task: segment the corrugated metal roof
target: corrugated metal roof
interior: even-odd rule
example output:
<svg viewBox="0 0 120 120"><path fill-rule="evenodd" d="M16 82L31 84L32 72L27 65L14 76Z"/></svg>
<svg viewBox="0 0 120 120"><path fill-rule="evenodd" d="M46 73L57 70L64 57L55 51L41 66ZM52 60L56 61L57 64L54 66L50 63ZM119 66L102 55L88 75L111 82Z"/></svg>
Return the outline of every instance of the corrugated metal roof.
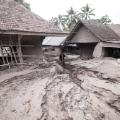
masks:
<svg viewBox="0 0 120 120"><path fill-rule="evenodd" d="M43 41L42 45L47 46L60 46L65 40L67 36L65 37L46 37Z"/></svg>

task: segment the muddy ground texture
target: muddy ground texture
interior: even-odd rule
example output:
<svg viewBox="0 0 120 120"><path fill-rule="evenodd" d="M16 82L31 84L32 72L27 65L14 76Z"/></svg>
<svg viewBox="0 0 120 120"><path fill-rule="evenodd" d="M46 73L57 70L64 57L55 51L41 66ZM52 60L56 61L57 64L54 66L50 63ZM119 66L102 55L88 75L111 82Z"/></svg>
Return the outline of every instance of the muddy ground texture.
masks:
<svg viewBox="0 0 120 120"><path fill-rule="evenodd" d="M14 67L9 70L5 70L0 72L0 120L120 120L120 64L119 60L114 59L110 58L88 60L84 61L79 59L78 56L67 56L66 66L63 68L59 65L57 61L53 60L48 62L46 60L38 65L33 64L28 66L26 65L18 67Z"/></svg>

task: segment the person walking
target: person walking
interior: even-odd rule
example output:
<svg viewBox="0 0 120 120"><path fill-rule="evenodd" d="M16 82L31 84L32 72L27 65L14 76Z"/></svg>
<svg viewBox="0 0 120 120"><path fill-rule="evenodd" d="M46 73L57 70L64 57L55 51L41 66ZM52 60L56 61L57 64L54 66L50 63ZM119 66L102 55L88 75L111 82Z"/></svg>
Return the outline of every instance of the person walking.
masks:
<svg viewBox="0 0 120 120"><path fill-rule="evenodd" d="M65 64L65 56L63 52L64 51L62 51L59 56L59 60L61 65L64 66Z"/></svg>

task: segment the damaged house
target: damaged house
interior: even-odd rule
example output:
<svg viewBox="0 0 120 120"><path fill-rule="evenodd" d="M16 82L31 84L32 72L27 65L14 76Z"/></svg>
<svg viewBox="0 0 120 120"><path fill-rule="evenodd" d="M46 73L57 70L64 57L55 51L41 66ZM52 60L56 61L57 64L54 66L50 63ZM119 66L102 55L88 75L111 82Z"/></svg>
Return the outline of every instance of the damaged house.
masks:
<svg viewBox="0 0 120 120"><path fill-rule="evenodd" d="M120 25L106 25L102 24L97 21L93 20L88 20L90 21L79 21L78 23L71 32L69 36L66 38L66 42L67 46L70 44L76 44L76 49L74 53L74 54L78 54L80 55L82 59L87 59L95 57L109 57L120 58ZM71 53L73 53L72 51Z"/></svg>
<svg viewBox="0 0 120 120"><path fill-rule="evenodd" d="M0 0L0 66L23 63L23 60L27 58L33 58L35 59L40 58L41 54L41 46L42 42L46 35L47 36L63 36L64 34L58 27L40 17L33 13L22 5L18 3L13 0Z"/></svg>

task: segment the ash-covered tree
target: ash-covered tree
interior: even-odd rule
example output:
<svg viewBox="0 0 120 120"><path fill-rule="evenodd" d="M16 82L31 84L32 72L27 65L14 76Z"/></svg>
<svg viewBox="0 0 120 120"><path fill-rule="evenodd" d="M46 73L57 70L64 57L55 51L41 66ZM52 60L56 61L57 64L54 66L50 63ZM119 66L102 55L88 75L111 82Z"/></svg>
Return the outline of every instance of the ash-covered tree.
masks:
<svg viewBox="0 0 120 120"><path fill-rule="evenodd" d="M94 17L95 17L94 11L96 10L92 8L88 5L90 4L86 4L86 6L82 6L84 7L80 8L80 11L77 11L72 8L72 7L67 11L65 15L58 15L58 17L54 17L49 21L53 23L62 29L62 30L67 31L71 31L77 23L79 20L89 20L93 18ZM94 19L103 24L106 24L111 23L111 20L108 15L106 15L102 16L102 17L98 19L94 18Z"/></svg>
<svg viewBox="0 0 120 120"><path fill-rule="evenodd" d="M82 19L84 20L88 20L92 18L90 17L94 17L96 15L94 13L95 9L91 8L89 4L87 4L80 9L80 13L78 14L80 14Z"/></svg>
<svg viewBox="0 0 120 120"><path fill-rule="evenodd" d="M58 25L61 29L65 31L69 31L72 30L75 25L80 19L78 13L79 15L78 11L76 11L71 7L66 13L65 15L58 15L58 17L55 17L50 20L50 22L52 22L56 25Z"/></svg>
<svg viewBox="0 0 120 120"><path fill-rule="evenodd" d="M14 0L17 2L23 5L28 9L30 10L30 4L27 3L23 0Z"/></svg>
<svg viewBox="0 0 120 120"><path fill-rule="evenodd" d="M78 11L75 11L72 7L67 11L67 15L64 15L64 19L66 20L64 20L66 23L66 30L69 31L73 29L73 28L76 24L81 18L80 19Z"/></svg>
<svg viewBox="0 0 120 120"><path fill-rule="evenodd" d="M103 16L99 19L98 20L100 23L105 24L110 24L112 21L108 15L105 15Z"/></svg>
<svg viewBox="0 0 120 120"><path fill-rule="evenodd" d="M58 15L58 17L52 18L50 21L54 23L54 24L59 26L59 27L63 29L61 30L67 31L71 31L79 20L87 20L91 18L91 16L95 16L94 12L93 14L94 10L95 9L92 9L87 3L87 5L82 7L80 10L81 11L78 11L74 10L71 6L70 8L66 13L65 15Z"/></svg>
<svg viewBox="0 0 120 120"><path fill-rule="evenodd" d="M63 30L66 31L66 22L64 16L65 15L58 15L58 17L54 17L49 21L53 23Z"/></svg>

